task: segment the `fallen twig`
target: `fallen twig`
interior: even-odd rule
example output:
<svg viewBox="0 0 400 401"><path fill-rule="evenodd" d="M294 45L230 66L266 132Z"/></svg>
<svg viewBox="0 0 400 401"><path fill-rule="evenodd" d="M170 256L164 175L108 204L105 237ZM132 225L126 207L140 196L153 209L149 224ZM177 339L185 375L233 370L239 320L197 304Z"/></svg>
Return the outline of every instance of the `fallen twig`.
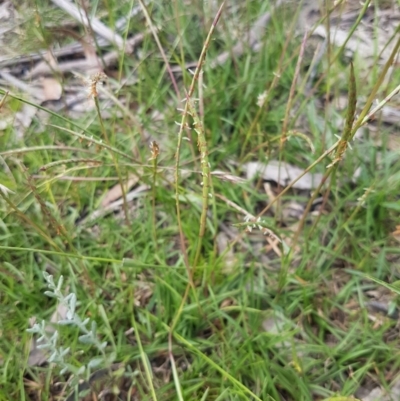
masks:
<svg viewBox="0 0 400 401"><path fill-rule="evenodd" d="M80 22L86 27L93 29L93 31L110 42L115 44L120 50L126 50L123 38L117 33L113 31L101 22L101 21L94 17L89 21L84 11L78 7L74 4L67 0L52 0L53 3L62 9L66 12L72 17Z"/></svg>

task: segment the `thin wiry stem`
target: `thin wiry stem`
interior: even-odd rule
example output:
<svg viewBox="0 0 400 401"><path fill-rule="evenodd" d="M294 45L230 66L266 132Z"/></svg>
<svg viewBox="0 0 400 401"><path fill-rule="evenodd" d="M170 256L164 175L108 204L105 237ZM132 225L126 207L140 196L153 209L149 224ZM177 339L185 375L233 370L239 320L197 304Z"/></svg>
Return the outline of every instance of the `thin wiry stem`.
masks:
<svg viewBox="0 0 400 401"><path fill-rule="evenodd" d="M371 1L372 0L368 0L363 3L359 3L364 5L363 6L363 7L359 13L357 18L350 30L345 40L332 60L332 64L337 60L346 48L348 41L352 38L355 31L361 22L370 5Z"/></svg>
<svg viewBox="0 0 400 401"><path fill-rule="evenodd" d="M150 160L151 160L153 164L152 169L153 167L153 171L152 194L152 203L153 225L153 237L155 249L157 249L157 241L156 218L156 195L157 173L158 159L159 151L159 147L157 142L153 140L150 144L151 156Z"/></svg>
<svg viewBox="0 0 400 401"><path fill-rule="evenodd" d="M339 49L338 51L329 61L327 69L319 78L312 88L308 91L307 95L303 100L298 109L296 114L292 120L294 124L303 111L305 106L309 100L313 97L323 81L327 77L331 67L338 59L342 53L345 48L345 45L351 37L353 33L360 23L368 7L371 0L367 0L364 5L357 19L351 29L351 35L349 34L344 43ZM320 22L321 23L327 19L334 10L338 8L340 4L345 2L342 0L339 2L335 2L332 8L328 8L326 13L324 17ZM328 34L327 39L330 39L330 34ZM312 34L314 30L310 30L310 34ZM296 96L295 102L297 98Z"/></svg>
<svg viewBox="0 0 400 401"><path fill-rule="evenodd" d="M155 28L147 9L145 5L142 0L138 0L145 16L147 23L149 26L155 41L158 47L164 62L172 83L176 94L179 99L180 94L178 86L167 58L158 36L156 28Z"/></svg>
<svg viewBox="0 0 400 401"><path fill-rule="evenodd" d="M282 132L280 140L279 153L279 160L280 166L283 159L283 148L284 144L287 139L287 132L289 123L289 119L290 113L292 106L295 93L296 85L300 71L300 67L303 59L308 33L307 30L304 34L294 74L290 90L282 128ZM279 167L278 172L278 192L280 189L280 174L281 170ZM276 216L279 216L280 202L278 202Z"/></svg>
<svg viewBox="0 0 400 401"><path fill-rule="evenodd" d="M283 62L287 54L287 49L290 42L293 38L293 33L298 21L298 15L301 9L302 0L300 4L297 8L290 27L286 35L286 39L282 49L280 57L277 66L277 68L274 73L274 77L271 84L265 92L266 96L264 100L260 106L247 132L241 151L240 156L241 164L245 162L243 161L252 154L253 154L254 150L245 155L246 149L247 144L252 134L258 123L261 116L268 113L269 105L269 101L271 100L273 91L279 81L281 74L283 70ZM269 12L274 12L274 9Z"/></svg>
<svg viewBox="0 0 400 401"><path fill-rule="evenodd" d="M65 165L69 163L73 163L75 165L79 163L91 164L96 165L104 165L101 161L93 159L79 158L73 158L71 159L64 159L55 161L47 164L40 167L38 171L41 172L46 171L51 168L61 165Z"/></svg>
<svg viewBox="0 0 400 401"><path fill-rule="evenodd" d="M123 152L118 149L104 143L100 140L93 138L93 136L88 137L88 136L79 133L71 130L64 127L51 124L48 124L48 126L58 129L62 131L70 133L72 135L76 136L81 139L88 142L90 144L94 144L99 147L109 150L110 152L118 154L130 160L139 164L135 158Z"/></svg>
<svg viewBox="0 0 400 401"><path fill-rule="evenodd" d="M366 115L362 121L361 125L363 125L370 121L372 119L373 119L376 113L383 108L383 106L387 103L396 95L400 92L400 85L398 85L395 89L380 102Z"/></svg>
<svg viewBox="0 0 400 401"><path fill-rule="evenodd" d="M22 221L33 227L39 235L49 243L56 251L53 252L53 254L58 254L66 256L72 272L75 266L70 259L70 257L74 257L78 259L83 259L73 245L68 235L68 241L70 245L72 250L76 252L76 255L72 254L66 254L51 237L52 236L47 235L45 231L33 221L24 214L1 190L0 193L0 197L4 199L4 200ZM93 288L93 284L87 272L87 270L84 264L80 262L80 265L90 286ZM64 227L60 228L65 231ZM23 248L19 248L20 250L25 249ZM7 249L4 246L3 249ZM9 249L13 249L10 246ZM49 254L52 251L48 251Z"/></svg>
<svg viewBox="0 0 400 401"><path fill-rule="evenodd" d="M95 153L89 150L71 146L67 146L61 145L60 146L54 145L43 145L41 146L36 146L28 147L13 149L1 152L0 151L0 156L5 157L12 155L16 155L43 150L71 151L94 154Z"/></svg>
<svg viewBox="0 0 400 401"><path fill-rule="evenodd" d="M287 138L287 133L289 124L289 120L290 112L292 107L294 95L295 93L296 85L300 71L300 67L303 59L305 48L306 43L308 35L307 30L304 34L302 42L300 49L299 56L296 65L294 75L291 86L283 123L282 130L280 145L280 151L284 150L283 149L283 145Z"/></svg>
<svg viewBox="0 0 400 401"><path fill-rule="evenodd" d="M395 58L400 48L400 36L397 42L393 49L391 54L389 58L385 64L383 69L374 86L358 119L354 124L352 132L352 138L353 138L357 130L364 124L369 120L365 118L369 115L368 113L371 106L375 98L376 94L381 86L384 79L389 69L393 64ZM387 97L384 104L384 101L380 103L381 108L390 98ZM375 114L378 110L374 110Z"/></svg>
<svg viewBox="0 0 400 401"><path fill-rule="evenodd" d="M172 352L170 350L169 355L169 357L171 365L171 370L172 370L175 387L177 394L178 401L184 401L181 385L180 383L177 369L175 359Z"/></svg>
<svg viewBox="0 0 400 401"><path fill-rule="evenodd" d="M29 225L33 227L39 235L40 235L55 249L59 252L62 252L62 249L53 241L51 237L46 234L45 231L30 219L19 209L17 207L1 190L0 192L0 197L4 199L5 201L20 219L24 221Z"/></svg>
<svg viewBox="0 0 400 401"><path fill-rule="evenodd" d="M352 213L343 224L341 228L348 228L349 223L351 222L360 210L364 205L366 199L370 193L374 192L374 190L377 181L375 180L372 185L367 188L364 193L359 199L358 197L358 204L357 206Z"/></svg>
<svg viewBox="0 0 400 401"><path fill-rule="evenodd" d="M3 96L3 97L0 102L0 109L2 108L9 93L10 92L6 91Z"/></svg>
<svg viewBox="0 0 400 401"><path fill-rule="evenodd" d="M157 397L153 383L153 375L151 366L148 357L143 348L134 312L132 314L132 326L134 330L136 340L142 362L144 368L148 386L149 386L151 396L153 401L157 401Z"/></svg>
<svg viewBox="0 0 400 401"><path fill-rule="evenodd" d="M310 171L326 157L333 151L335 150L339 143L339 141L338 141L334 144L320 156L309 166L295 179L286 187L257 215L257 217L261 216L267 212L276 201L280 198L293 187L293 185L297 182Z"/></svg>
<svg viewBox="0 0 400 401"><path fill-rule="evenodd" d="M118 82L121 82L122 78L125 55L126 51L121 51L121 58L119 59L118 78ZM131 18L127 18L127 24L124 37L123 36L124 47L126 46L128 39L128 35L130 31L131 33L130 26ZM132 11L134 7L134 0L131 0L129 10L128 16L132 16Z"/></svg>
<svg viewBox="0 0 400 401"><path fill-rule="evenodd" d="M32 102L28 100L12 94L5 90L0 88L0 94L7 95L11 98L19 101L25 104L32 106L49 114L65 122L69 125L77 128L81 131L89 134L87 135L82 134L57 125L47 124L47 125L64 131L72 134L88 142L93 143L97 145L102 148L105 148L128 159L132 161L137 162L135 158L113 147L107 145L99 140L95 139L94 135L89 131L75 122L51 110L36 103Z"/></svg>
<svg viewBox="0 0 400 401"><path fill-rule="evenodd" d="M269 102L273 97L273 90L279 81L282 72L287 65L289 65L297 53L297 51L293 52L293 55L289 57L288 61L283 65L284 57L288 55L286 51L288 44L292 38L292 33L296 25L298 14L301 9L301 4L300 4L293 19L293 23L288 33L287 39L284 45L278 64L278 68L276 73L274 73L274 77L272 83L267 91L267 95L263 104L263 107L259 109L246 135L245 143L247 145L248 139L255 128L261 115L267 113L269 106ZM313 28L308 31L307 40L312 36L316 27L324 23L324 22L334 10L338 8L340 4L344 2L344 0L338 0L331 9L328 8L326 13L317 21ZM245 149L243 145L240 159L241 166L254 151L254 149L246 155L244 155ZM306 102L312 95L308 95L305 101L304 100L292 121L296 121ZM302 95L304 91L299 91L299 95L295 96L293 103L296 103L297 97ZM316 84L311 91L313 95L318 86ZM321 83L323 77L317 82ZM322 76L325 77L326 74ZM330 65L332 65L331 61Z"/></svg>
<svg viewBox="0 0 400 401"><path fill-rule="evenodd" d="M128 209L126 194L126 189L125 189L121 173L115 153L110 151L116 171L121 189L122 195L124 212L127 225L131 224L130 223ZM104 123L101 113L98 98L96 95L94 98L96 109L99 119L101 130L104 137L109 148L111 145Z"/></svg>
<svg viewBox="0 0 400 401"><path fill-rule="evenodd" d="M352 130L354 122L356 110L357 97L354 70L353 64L351 62L350 67L349 92L348 101L348 107L346 120L344 129L337 148L335 157L332 163L328 167L332 166L340 161L341 161L348 146L349 142L352 138Z"/></svg>
<svg viewBox="0 0 400 401"><path fill-rule="evenodd" d="M292 249L295 249L296 247L297 242L301 232L304 226L305 221L308 214L311 209L313 203L316 198L320 192L323 186L327 181L331 174L336 171L337 165L335 164L330 167L325 173L318 187L314 190L312 195L307 204L307 205L299 222L298 227L294 236L292 243ZM330 186L327 191L328 193L330 190Z"/></svg>

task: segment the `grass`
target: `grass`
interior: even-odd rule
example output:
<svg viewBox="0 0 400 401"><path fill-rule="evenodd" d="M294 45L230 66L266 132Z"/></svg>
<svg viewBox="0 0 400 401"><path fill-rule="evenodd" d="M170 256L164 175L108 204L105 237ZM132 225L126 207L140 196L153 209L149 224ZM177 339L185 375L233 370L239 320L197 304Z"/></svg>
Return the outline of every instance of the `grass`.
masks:
<svg viewBox="0 0 400 401"><path fill-rule="evenodd" d="M302 90L311 60L299 57L302 41L290 27L294 10L286 7L273 14L257 53L247 48L239 58L230 54L229 61L213 69L210 64L221 52L230 51L259 16L270 8L269 1L252 1L225 5L208 45L202 76L204 86L200 92L198 82L189 72L174 75L179 94L173 85L155 37L162 47L171 68L198 59L218 10L196 1L191 8L176 0L169 5L147 7L150 21L138 14L131 22L131 32L148 32L134 57L120 54L118 65L106 71L109 79L105 89L126 104L124 110L113 98L97 101L98 111L74 118L33 103L49 115L49 121L42 129L35 121L18 141L11 126L2 132L0 183L14 192L1 194L0 247L0 400L49 400L61 391L65 400L69 391L58 384L71 378L52 365L28 366L31 336L27 331L30 318L49 320L58 303L42 294L46 289L42 271L64 278L64 290L77 294L79 315L96 320L99 340L108 342L107 353L125 366L125 374L114 379L119 387L120 399L166 400L320 400L335 396L352 397L360 387L391 386L399 367L396 321L370 313L365 305L371 294L398 280L399 248L391 234L400 223L398 215L399 171L398 151L385 147L393 128L377 121L375 138L370 131L342 154L337 144L347 145L375 99L384 99L395 87L399 72L394 70L392 79L384 81L391 60L382 66L375 60L372 73L363 69L362 57L354 59L354 89L350 89L350 66L341 49L331 47L317 67L312 93ZM272 206L259 181L231 182L212 175L216 169L239 176L246 161L277 159L306 168L318 160L313 170L331 175L331 181L314 194L323 197L323 213L309 213L291 221L279 216L290 200L306 207L311 193L272 185L277 201ZM132 173L149 188L115 212L92 221L84 219L99 208L102 198L112 185L125 182ZM26 18L26 31L34 34L35 48L45 49L54 38L48 27L57 13L45 2L34 3L42 16L37 26L21 4L20 11ZM292 247L288 255L279 244L275 253L266 237L245 233L244 215L223 199L231 201L255 217L268 207L263 224ZM79 331L72 327L61 327L62 346L71 346L69 362L78 368L97 356L96 350L78 341ZM91 10L113 29L116 19L128 13L135 3L107 1ZM217 240L223 224L231 228L236 225L232 264L218 248ZM1 111L13 115L32 100L11 90ZM336 109L326 100L349 95L357 100L356 113ZM201 135L201 151L207 156L211 175L197 147L197 132L186 129L185 121L191 127L194 120ZM179 134L190 139L182 141L179 162L175 158ZM267 97L262 109L257 106L257 96L266 91ZM123 79L135 77L135 84L122 84ZM185 88L193 99L184 104ZM57 76L64 85L73 77ZM293 129L301 133L283 141ZM326 154L335 143L337 153ZM206 203L207 187L213 196ZM353 180L357 168L361 174Z"/></svg>

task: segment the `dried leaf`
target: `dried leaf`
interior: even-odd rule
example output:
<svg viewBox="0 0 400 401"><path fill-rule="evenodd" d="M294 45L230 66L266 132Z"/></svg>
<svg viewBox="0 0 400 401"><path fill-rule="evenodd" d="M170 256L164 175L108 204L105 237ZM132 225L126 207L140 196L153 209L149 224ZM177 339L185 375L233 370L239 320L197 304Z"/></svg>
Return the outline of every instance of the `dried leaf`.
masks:
<svg viewBox="0 0 400 401"><path fill-rule="evenodd" d="M276 338L281 338L283 333L287 332L289 326L286 320L279 313L271 311L270 316L262 322L262 329L270 335ZM279 341L279 340L274 343L279 348L290 349L291 345L290 341Z"/></svg>
<svg viewBox="0 0 400 401"><path fill-rule="evenodd" d="M148 302L154 291L154 288L153 284L149 282L145 275L140 275L138 280L136 281L135 285L136 287L134 299L134 304L139 307L144 307Z"/></svg>
<svg viewBox="0 0 400 401"><path fill-rule="evenodd" d="M290 221L296 220L300 220L303 215L305 209L304 205L301 205L300 203L293 201L289 201L289 202L285 204L282 206L281 215L282 220L286 223Z"/></svg>
<svg viewBox="0 0 400 401"><path fill-rule="evenodd" d="M237 262L237 259L234 254L233 249L229 245L229 239L227 235L223 232L219 232L217 235L216 240L218 252L218 255L223 255L223 261L224 265L223 266L222 271L226 274L232 273L234 267Z"/></svg>
<svg viewBox="0 0 400 401"><path fill-rule="evenodd" d="M23 104L22 109L15 114L14 128L15 128L17 140L21 140L24 136L26 129L30 127L32 121L36 114L38 110L37 108L31 105L27 104Z"/></svg>
<svg viewBox="0 0 400 401"><path fill-rule="evenodd" d="M57 100L61 99L62 91L62 87L60 83L56 79L52 78L43 78L41 81L42 91L43 89L42 101Z"/></svg>
<svg viewBox="0 0 400 401"><path fill-rule="evenodd" d="M123 204L123 199L119 199L113 202L112 202L105 207L101 207L93 212L82 220L78 225L85 226L88 224L92 224L95 220L102 216L104 216L116 210L119 210ZM127 193L126 197L127 203L141 196L143 192L148 190L149 186L143 184L134 189Z"/></svg>
<svg viewBox="0 0 400 401"><path fill-rule="evenodd" d="M62 93L62 87L60 83L56 79L52 78L42 78L36 82L29 88L29 92L40 104L46 101L55 100L60 100Z"/></svg>
<svg viewBox="0 0 400 401"><path fill-rule="evenodd" d="M120 183L119 183L115 185L114 185L105 195L101 203L101 207L104 208L106 207L116 200L122 197L122 189ZM138 176L131 174L133 175L130 175L128 180L124 186L126 192L127 192L135 185L136 185L139 180Z"/></svg>
<svg viewBox="0 0 400 401"><path fill-rule="evenodd" d="M356 53L360 55L363 59L362 68L369 68L376 58L376 55L380 55L377 60L380 64L384 64L389 58L392 50L395 45L394 41L389 40L395 34L400 16L399 8L393 7L389 10L375 9L376 17L379 22L375 30L375 25L367 22L371 15L368 11L365 13L361 23L349 39L349 33L351 28L359 16L362 3L357 3L357 9L353 12L350 10L331 20L329 35L325 26L321 25L317 26L312 35L317 36L325 39L329 38L332 44L338 47L345 45L345 55L352 56ZM371 41L375 39L375 46L371 46ZM309 18L305 20L309 26Z"/></svg>
<svg viewBox="0 0 400 401"><path fill-rule="evenodd" d="M396 228L396 230L392 232L392 236L399 242L400 242L400 225L397 225Z"/></svg>
<svg viewBox="0 0 400 401"><path fill-rule="evenodd" d="M245 181L243 178L237 176L230 173L219 170L214 170L216 171L212 171L211 174L212 175L224 181L226 181L234 183L241 183Z"/></svg>
<svg viewBox="0 0 400 401"><path fill-rule="evenodd" d="M244 165L248 180L260 175L265 180L273 181L282 186L286 186L299 176L304 170L296 166L284 162L280 162L277 160L271 160L267 164L260 162L250 162ZM309 173L306 174L293 185L293 188L305 190L311 190L317 188L321 182L323 175L319 173Z"/></svg>
<svg viewBox="0 0 400 401"><path fill-rule="evenodd" d="M400 381L398 378L397 381L392 384L389 394L383 389L378 387L374 388L367 396L363 397L362 396L362 401L387 401L396 400L400 399Z"/></svg>

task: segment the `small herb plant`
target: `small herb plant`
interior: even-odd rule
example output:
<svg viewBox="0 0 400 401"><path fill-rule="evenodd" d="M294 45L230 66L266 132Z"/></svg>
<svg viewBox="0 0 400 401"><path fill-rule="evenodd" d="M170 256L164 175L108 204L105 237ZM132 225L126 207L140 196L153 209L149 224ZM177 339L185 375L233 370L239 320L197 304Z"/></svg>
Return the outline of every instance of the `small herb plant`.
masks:
<svg viewBox="0 0 400 401"><path fill-rule="evenodd" d="M96 322L87 318L83 320L76 312L77 301L76 294L72 292L64 296L61 290L63 283L63 276L60 276L57 285L54 282L53 276L43 271L43 275L46 281L48 290L43 293L52 298L56 298L60 304L66 308L66 312L65 317L57 321L57 325L75 325L83 334L79 336L79 342L86 344L90 344L96 348L99 356L91 359L87 365L83 365L79 367L67 362L67 358L70 351L70 347L63 347L60 343L60 334L56 327L54 331L49 329L48 325L44 320L40 323L36 323L33 327L27 330L28 332L40 335L37 348L49 351L50 355L48 362L56 365L61 369L60 374L70 373L74 376L70 382L71 386L78 384L79 380L84 378L88 379L90 375L90 371L99 366L110 366L115 358L115 354L106 355L105 350L107 342L100 342L97 336L97 327Z"/></svg>

